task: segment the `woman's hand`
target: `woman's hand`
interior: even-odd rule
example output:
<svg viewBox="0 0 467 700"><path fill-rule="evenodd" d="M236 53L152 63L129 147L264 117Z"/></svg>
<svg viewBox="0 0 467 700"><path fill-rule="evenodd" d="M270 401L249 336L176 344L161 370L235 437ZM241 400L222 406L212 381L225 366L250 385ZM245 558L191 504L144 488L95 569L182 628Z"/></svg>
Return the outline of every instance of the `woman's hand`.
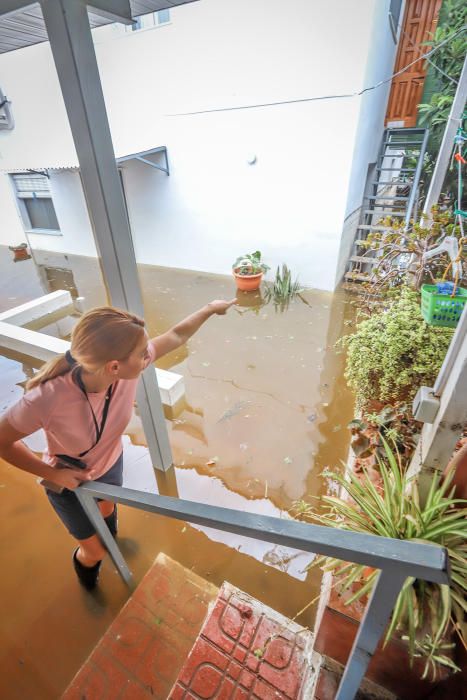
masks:
<svg viewBox="0 0 467 700"><path fill-rule="evenodd" d="M54 469L53 477L49 477L49 480L58 485L67 489L72 490L76 489L81 483L92 480L94 476L94 471L92 468L84 469L72 469L67 468L63 469Z"/></svg>
<svg viewBox="0 0 467 700"><path fill-rule="evenodd" d="M159 358L176 349L188 341L189 338L214 314L221 315L225 315L228 309L238 302L236 298L229 301L223 300L213 300L163 334L150 340L154 347L155 351L156 357Z"/></svg>
<svg viewBox="0 0 467 700"><path fill-rule="evenodd" d="M223 300L214 300L208 303L208 307L213 314L221 315L225 315L229 308L237 303L237 299L235 298L229 301Z"/></svg>

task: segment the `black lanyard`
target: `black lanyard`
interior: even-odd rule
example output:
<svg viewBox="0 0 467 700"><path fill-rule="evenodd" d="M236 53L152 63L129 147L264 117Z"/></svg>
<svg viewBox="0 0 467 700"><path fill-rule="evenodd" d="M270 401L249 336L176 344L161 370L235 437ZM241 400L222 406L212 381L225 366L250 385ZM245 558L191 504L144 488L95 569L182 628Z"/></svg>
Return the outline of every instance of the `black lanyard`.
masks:
<svg viewBox="0 0 467 700"><path fill-rule="evenodd" d="M96 439L92 446L87 450L79 454L80 458L84 456L97 445L101 438L106 422L113 392L113 384L108 389L105 398L105 402L102 416L101 425L99 426L92 406L89 400L88 395L81 376L80 367L73 373L75 374L76 382L84 395L90 407L94 423L96 434Z"/></svg>

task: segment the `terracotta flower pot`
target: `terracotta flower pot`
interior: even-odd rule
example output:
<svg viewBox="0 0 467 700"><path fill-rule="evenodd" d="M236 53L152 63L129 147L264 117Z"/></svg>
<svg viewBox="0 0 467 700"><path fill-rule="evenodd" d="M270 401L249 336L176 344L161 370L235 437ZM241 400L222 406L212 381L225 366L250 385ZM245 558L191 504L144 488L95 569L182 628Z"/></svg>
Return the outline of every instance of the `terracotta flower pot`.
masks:
<svg viewBox="0 0 467 700"><path fill-rule="evenodd" d="M239 290L246 291L254 291L258 289L260 285L263 276L262 272L257 274L251 275L241 275L236 272L236 270L233 270L233 274L235 278L237 287Z"/></svg>
<svg viewBox="0 0 467 700"><path fill-rule="evenodd" d="M23 243L17 246L9 246L9 248L14 254L14 262L20 261L22 260L26 260L30 258L27 244Z"/></svg>

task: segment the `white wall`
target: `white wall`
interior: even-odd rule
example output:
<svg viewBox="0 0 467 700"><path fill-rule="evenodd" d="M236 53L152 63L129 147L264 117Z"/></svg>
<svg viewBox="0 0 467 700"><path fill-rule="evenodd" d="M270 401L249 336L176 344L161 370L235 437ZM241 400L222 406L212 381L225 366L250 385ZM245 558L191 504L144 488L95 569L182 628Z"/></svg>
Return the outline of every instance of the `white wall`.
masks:
<svg viewBox="0 0 467 700"><path fill-rule="evenodd" d="M0 173L0 244L12 246L26 242L26 238L15 201L9 175Z"/></svg>
<svg viewBox="0 0 467 700"><path fill-rule="evenodd" d="M384 3L373 0L291 0L286 5L278 0L204 0L172 10L172 24L129 34L119 24L95 31L97 53L116 154L123 155L161 145L168 146L171 171L170 178L139 163L125 164L124 178L138 259L143 262L227 273L235 256L259 247L272 267L285 260L307 286L333 289L343 222L345 216L361 98L302 103L190 116L169 116L183 112L359 91L368 81L367 61L372 42L373 14ZM0 56L0 72L3 89L12 101L17 126L14 131L0 133L0 168L71 166L77 162L48 43ZM76 183L59 172L54 180L57 213L64 237L42 237L37 242L49 249L93 255L89 237L84 236L82 202L73 190ZM247 156L255 153L257 164L248 165Z"/></svg>
<svg viewBox="0 0 467 700"><path fill-rule="evenodd" d="M52 250L59 252L88 256L96 256L97 254L83 191L81 185L79 172L58 172L50 171L49 183L56 214L60 229L60 236L52 236L45 234L28 233L29 241L34 248L42 250Z"/></svg>
<svg viewBox="0 0 467 700"><path fill-rule="evenodd" d="M359 215L355 210L362 205L369 164L376 162L381 145L386 111L391 85L390 81L364 94L361 101L358 127L355 139L353 159L346 208L346 220L341 241L341 247L336 272L336 283L340 281L345 271L345 266L352 248ZM397 49L397 45L390 30L388 17L390 0L380 0L376 3L371 32L372 40L370 44L364 81L365 87L373 86L388 78L393 72ZM400 14L399 24L404 18L404 2Z"/></svg>

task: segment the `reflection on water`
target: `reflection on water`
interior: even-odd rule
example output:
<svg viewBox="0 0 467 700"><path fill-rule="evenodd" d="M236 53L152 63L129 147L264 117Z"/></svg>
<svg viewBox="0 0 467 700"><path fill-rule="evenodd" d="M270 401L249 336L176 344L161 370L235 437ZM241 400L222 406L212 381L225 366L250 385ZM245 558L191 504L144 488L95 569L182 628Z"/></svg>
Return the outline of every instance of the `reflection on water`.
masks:
<svg viewBox="0 0 467 700"><path fill-rule="evenodd" d="M211 318L188 344L160 360L157 365L183 374L187 393L177 406L165 411L176 468L165 474L152 470L139 418L135 412L125 435L125 483L131 487L251 512L285 517L294 500L319 495L325 488L320 472L327 465L337 466L346 456L348 441L345 427L352 414L352 400L342 379L343 357L333 346L354 313L345 295L307 290L292 300L285 313L276 313L273 304L266 304L261 292L238 296L240 304L225 317ZM104 568L100 599L92 599L78 588L68 562L72 544L31 476L0 463L0 494L4 515L0 539L5 556L0 590L9 612L2 617L4 668L8 662L8 686L22 688L22 697L57 698L124 602L127 593L108 561ZM218 585L227 580L291 617L318 593L319 573L302 573L312 555L122 507L121 530L138 545L127 553L130 565L139 581L160 550ZM34 259L22 263L20 279L7 249L0 248L0 305L3 310L59 288L68 288L74 297L84 297L84 310L107 302L99 264L94 259L34 252ZM213 298L230 298L236 293L232 278L142 265L139 269L149 334L156 335ZM1 408L10 405L22 395L24 382L32 371L32 360L2 351ZM66 336L77 316L69 313L67 319L48 319L47 333ZM31 447L41 450L41 434L32 437ZM304 625L312 622L310 610L300 619ZM9 545L14 537L14 553Z"/></svg>

